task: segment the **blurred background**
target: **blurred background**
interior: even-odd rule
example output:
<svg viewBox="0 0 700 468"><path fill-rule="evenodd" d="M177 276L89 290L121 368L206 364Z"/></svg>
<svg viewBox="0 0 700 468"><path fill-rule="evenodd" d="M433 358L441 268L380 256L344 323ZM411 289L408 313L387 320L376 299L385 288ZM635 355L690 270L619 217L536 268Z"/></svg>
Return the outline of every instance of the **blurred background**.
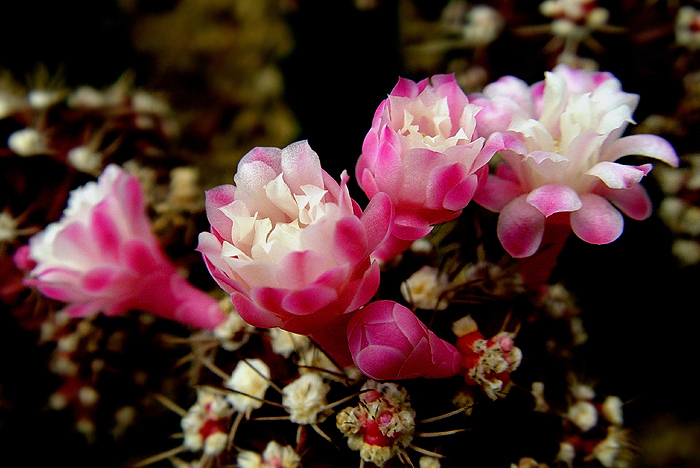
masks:
<svg viewBox="0 0 700 468"><path fill-rule="evenodd" d="M184 159L197 162L204 189L231 182L238 159L255 146L280 146L307 138L328 173L337 178L344 169L354 176L354 164L376 108L402 76L418 81L436 73L455 73L466 92L475 92L502 75L514 75L532 84L558 63L613 72L622 82L624 91L641 94L634 131L660 134L672 142L681 156L691 156L700 151L697 129L700 112L700 85L697 50L700 18L682 30L679 13L700 3L660 0L588 1L587 14L600 7L597 17L569 18L538 1L372 0L71 0L59 2L27 0L2 4L0 71L5 79L30 89L107 88L122 79L168 102L178 129L175 146ZM597 247L572 239L555 272L579 298L589 339L583 350L581 372L598 379L598 389L624 398L626 423L634 437L639 467L700 466L700 410L693 382L699 317L697 287L700 276L695 258L679 256L675 241L697 241L698 232L684 230L656 212L648 221L627 223L622 237L612 245ZM60 461L72 466L121 466L125 442L90 444L80 433L69 431L68 415L45 411L55 380L41 371L48 351L35 347L32 333L18 330L9 314L0 325L0 448L32 467ZM698 186L669 189L664 179L650 176L644 181L658 210L664 200L682 191L691 204L698 202ZM152 428L143 426L128 442L136 446ZM358 201L363 198L356 185L350 185ZM691 171L695 166L685 158L683 170Z"/></svg>

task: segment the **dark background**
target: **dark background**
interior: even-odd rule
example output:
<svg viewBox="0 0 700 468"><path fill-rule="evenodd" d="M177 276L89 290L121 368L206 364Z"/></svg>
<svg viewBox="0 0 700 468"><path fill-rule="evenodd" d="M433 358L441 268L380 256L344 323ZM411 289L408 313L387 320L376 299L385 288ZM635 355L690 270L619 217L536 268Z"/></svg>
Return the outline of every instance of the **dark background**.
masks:
<svg viewBox="0 0 700 468"><path fill-rule="evenodd" d="M680 268L669 252L672 236L657 217L641 222L627 220L623 236L610 246L592 246L572 238L555 273L576 293L584 313L584 324L590 338L583 351L582 371L600 380L597 387L601 392L620 395L626 402L627 425L638 428L638 437L643 438L668 429L663 420L697 427L700 415L695 388L698 321L698 268ZM351 174L376 106L390 92L399 75L421 80L403 65L396 1L381 1L377 9L359 12L349 1L303 0L287 16L295 41L293 52L279 63L285 77L286 99L300 123L299 139L307 139L321 157L325 169L336 178L344 168ZM68 86L88 84L98 87L113 83L125 69L136 70L137 83L148 87L153 73L149 57L135 51L129 34L133 15L169 10L177 1L141 0L135 13L126 13L110 1L28 1L4 3L0 11L3 25L0 29L0 69L10 70L19 80L31 75L39 63L62 76ZM68 415L45 412L41 403L51 393L54 380L35 370L43 367L44 352L33 347L33 334L14 330L10 317L4 315L0 324L0 389L12 405L4 409L5 421L0 420L0 445L4 456L17 455L28 467L60 462L73 466L116 466L104 458L119 458L118 447L92 446L82 443L81 436L70 432ZM642 95L636 121L652 113L673 114L683 91L672 63L671 15L660 7L655 11L653 39L633 42L634 35L602 38L607 53L598 59L601 67L618 75L626 91ZM490 49L492 75L514 74L530 82L538 81L549 65L549 58L534 53L544 40L523 40L506 32ZM434 20L445 2L416 2L424 17ZM612 21L626 21L624 7L635 2L610 3ZM680 153L697 149L697 138L672 141ZM645 182L657 207L662 195L651 178ZM517 2L524 9L539 2ZM664 466L683 466L679 458ZM651 21L643 17L634 17L637 22ZM508 6L510 2L492 2Z"/></svg>

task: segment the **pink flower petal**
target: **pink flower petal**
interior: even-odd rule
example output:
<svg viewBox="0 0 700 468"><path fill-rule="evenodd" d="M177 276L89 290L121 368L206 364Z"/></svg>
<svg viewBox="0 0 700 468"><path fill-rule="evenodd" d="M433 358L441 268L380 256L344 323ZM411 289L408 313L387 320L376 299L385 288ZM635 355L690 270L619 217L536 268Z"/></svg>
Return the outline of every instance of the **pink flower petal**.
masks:
<svg viewBox="0 0 700 468"><path fill-rule="evenodd" d="M231 240L231 235L233 223L230 217L227 216L219 209L232 203L235 195L235 186L228 184L224 184L209 190L205 191L205 204L207 216L213 229L222 232L217 232L220 238Z"/></svg>
<svg viewBox="0 0 700 468"><path fill-rule="evenodd" d="M497 226L498 237L505 250L513 257L518 258L531 256L538 250L544 233L545 217L540 210L526 202L526 195L521 195L505 206L499 216Z"/></svg>
<svg viewBox="0 0 700 468"><path fill-rule="evenodd" d="M605 199L599 195L591 194L586 194L581 196L581 200L583 204L581 209L571 214L571 225L574 232L578 237L587 242L593 244L606 244L611 242L618 238L623 230L624 221L622 215Z"/></svg>
<svg viewBox="0 0 700 468"><path fill-rule="evenodd" d="M530 192L526 197L526 202L536 208L546 217L559 212L571 212L580 209L582 204L578 194L574 189L569 186L560 184L550 184L538 188Z"/></svg>
<svg viewBox="0 0 700 468"><path fill-rule="evenodd" d="M467 177L456 185L445 195L443 203L443 208L451 211L460 212L471 200L479 187L480 183L485 182L487 176L480 177L475 174L467 176Z"/></svg>
<svg viewBox="0 0 700 468"><path fill-rule="evenodd" d="M487 179L483 187L476 192L473 198L475 202L487 209L496 212L500 212L505 206L523 193L520 185L509 180L504 179L495 175L491 175ZM500 166L508 166L504 164Z"/></svg>
<svg viewBox="0 0 700 468"><path fill-rule="evenodd" d="M99 292L113 285L114 285L115 279L119 276L119 272L113 267L104 267L102 268L97 268L93 269L84 275L81 282L81 286L87 291L93 293ZM122 294L129 294L133 291L122 291Z"/></svg>
<svg viewBox="0 0 700 468"><path fill-rule="evenodd" d="M292 143L283 149L281 155L281 170L284 175L283 178L293 193L302 193L301 188L304 185L311 185L319 187L323 187L322 171L319 157L315 151L313 151L306 140L296 142Z"/></svg>
<svg viewBox="0 0 700 468"><path fill-rule="evenodd" d="M652 168L652 164L647 164L640 166L634 166L624 165L608 161L604 161L597 164L587 171L586 174L597 177L611 189L627 189L639 183L648 173Z"/></svg>
<svg viewBox="0 0 700 468"><path fill-rule="evenodd" d="M332 251L336 261L340 264L348 262L352 264L356 264L367 258L368 246L367 232L364 225L357 217L351 216L347 216L338 221L332 241L333 245Z"/></svg>
<svg viewBox="0 0 700 468"><path fill-rule="evenodd" d="M633 135L621 138L606 146L602 150L602 159L609 161L614 161L621 157L628 155L639 155L646 156L661 160L674 167L679 166L679 160L675 150L668 141L656 135L645 134L643 135Z"/></svg>
<svg viewBox="0 0 700 468"><path fill-rule="evenodd" d="M389 198L385 193L379 193L372 197L361 216L361 221L367 233L367 244L369 249L373 250L388 237L392 225L394 221L394 207Z"/></svg>
<svg viewBox="0 0 700 468"><path fill-rule="evenodd" d="M281 261L275 271L277 282L282 288L291 289L302 289L307 287L326 271L326 263L325 258L321 253L311 250L306 250L288 253ZM251 262L256 264L263 262Z"/></svg>
<svg viewBox="0 0 700 468"><path fill-rule="evenodd" d="M117 260L119 256L120 233L118 228L108 212L107 212L105 200L95 207L91 214L90 225L90 229L96 246L105 257L113 261Z"/></svg>
<svg viewBox="0 0 700 468"><path fill-rule="evenodd" d="M424 206L431 209L439 209L444 207L446 194L449 192L469 175L467 169L459 162L454 164L438 167L433 170L427 175L426 196L426 202ZM459 191L454 194L455 198L452 202L452 206L460 206L455 211L463 209L467 204L469 200L460 200L455 197L459 195Z"/></svg>
<svg viewBox="0 0 700 468"><path fill-rule="evenodd" d="M638 184L633 186L628 189L612 189L601 184L593 192L604 197L611 202L626 215L635 220L643 220L648 218L652 213L653 205L646 190L642 185Z"/></svg>
<svg viewBox="0 0 700 468"><path fill-rule="evenodd" d="M282 301L281 305L286 312L295 315L310 315L327 306L338 298L338 294L336 290L332 288L324 287L314 285L306 288L292 291L286 294Z"/></svg>
<svg viewBox="0 0 700 468"><path fill-rule="evenodd" d="M234 292L231 296L232 302L236 310L244 321L255 327L266 328L274 328L283 326L283 321L277 316L266 310L260 308L244 295L240 293ZM257 292L261 295L265 294L258 291L251 291L251 293ZM272 290L272 288L264 288L268 290Z"/></svg>

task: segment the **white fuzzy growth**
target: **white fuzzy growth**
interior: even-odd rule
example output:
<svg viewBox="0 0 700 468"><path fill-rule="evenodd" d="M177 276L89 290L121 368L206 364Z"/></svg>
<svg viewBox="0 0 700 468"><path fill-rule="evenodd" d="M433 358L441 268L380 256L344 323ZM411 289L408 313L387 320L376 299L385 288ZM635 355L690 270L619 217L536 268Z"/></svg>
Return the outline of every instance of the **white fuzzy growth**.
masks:
<svg viewBox="0 0 700 468"><path fill-rule="evenodd" d="M274 352L286 358L290 357L292 353L298 353L309 348L311 343L308 337L306 336L293 333L277 328L273 328L268 330L268 333L271 340L271 345Z"/></svg>
<svg viewBox="0 0 700 468"><path fill-rule="evenodd" d="M282 389L283 398L282 403L290 415L290 420L297 424L314 424L326 418L323 412L324 408L327 404L326 396L330 390L330 386L323 379L318 373L306 373Z"/></svg>
<svg viewBox="0 0 700 468"><path fill-rule="evenodd" d="M249 416L253 409L260 408L263 404L263 398L269 386L270 372L269 366L259 359L248 359L239 362L225 385L228 388L235 391L235 393L231 393L225 397L233 407L238 411L244 413Z"/></svg>

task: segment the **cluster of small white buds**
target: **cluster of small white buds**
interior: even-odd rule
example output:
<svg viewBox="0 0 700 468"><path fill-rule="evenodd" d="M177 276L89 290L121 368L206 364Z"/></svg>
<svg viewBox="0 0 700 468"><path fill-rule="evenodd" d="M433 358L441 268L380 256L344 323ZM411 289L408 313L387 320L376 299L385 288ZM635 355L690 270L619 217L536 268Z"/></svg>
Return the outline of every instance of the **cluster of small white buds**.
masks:
<svg viewBox="0 0 700 468"><path fill-rule="evenodd" d="M429 265L424 265L401 284L400 289L401 293L405 300L418 308L428 310L443 310L447 308L449 304L449 293L451 284L448 275L437 268Z"/></svg>
<svg viewBox="0 0 700 468"><path fill-rule="evenodd" d="M687 166L670 171L664 168L656 176L660 186L666 196L661 202L659 208L659 216L675 236L672 246L672 252L682 265L692 265L700 263L700 209L693 200L700 189L700 154L684 155Z"/></svg>
<svg viewBox="0 0 700 468"><path fill-rule="evenodd" d="M571 341L574 346L578 346L583 344L588 340L588 336L583 327L583 322L580 316L581 310L577 305L574 297L566 288L562 283L556 283L544 287L536 303L551 319L567 322L571 337Z"/></svg>
<svg viewBox="0 0 700 468"><path fill-rule="evenodd" d="M225 384L228 389L233 390L226 397L230 404L239 412L243 414L248 418L253 410L262 407L265 394L270 385L270 368L265 362L259 359L246 359L238 362L230 378Z"/></svg>
<svg viewBox="0 0 700 468"><path fill-rule="evenodd" d="M597 0L546 0L539 5L540 12L545 16L553 18L552 27L552 32L556 35L565 37L574 36L580 36L584 34L580 29L595 30L600 28L608 22L609 16L609 11L602 7L597 6Z"/></svg>
<svg viewBox="0 0 700 468"><path fill-rule="evenodd" d="M198 451L202 450L205 455L217 455L223 451L226 446L228 438L229 421L233 410L224 396L205 389L197 389L197 400L182 419L181 424L184 434L183 446L192 451Z"/></svg>
<svg viewBox="0 0 700 468"><path fill-rule="evenodd" d="M237 464L238 468L297 468L301 466L301 458L297 452L290 446L284 446L274 441L270 441L261 455L256 452L244 450L240 451L237 457Z"/></svg>
<svg viewBox="0 0 700 468"><path fill-rule="evenodd" d="M590 386L574 381L570 386L569 392L572 397L564 416L566 434L560 444L560 450L556 460L570 464L579 459L586 461L595 459L606 468L622 468L627 466L626 453L626 433L622 427L623 421L622 402L618 396L608 396L601 401L597 397L594 389Z"/></svg>
<svg viewBox="0 0 700 468"><path fill-rule="evenodd" d="M403 453L412 440L415 432L415 412L411 407L406 390L393 383L380 383L370 380L365 383L360 391L360 402L357 406L345 408L336 415L336 424L340 431L348 437L348 446L353 450L359 451L361 459L365 462L373 463L381 468L389 460L395 456Z"/></svg>

